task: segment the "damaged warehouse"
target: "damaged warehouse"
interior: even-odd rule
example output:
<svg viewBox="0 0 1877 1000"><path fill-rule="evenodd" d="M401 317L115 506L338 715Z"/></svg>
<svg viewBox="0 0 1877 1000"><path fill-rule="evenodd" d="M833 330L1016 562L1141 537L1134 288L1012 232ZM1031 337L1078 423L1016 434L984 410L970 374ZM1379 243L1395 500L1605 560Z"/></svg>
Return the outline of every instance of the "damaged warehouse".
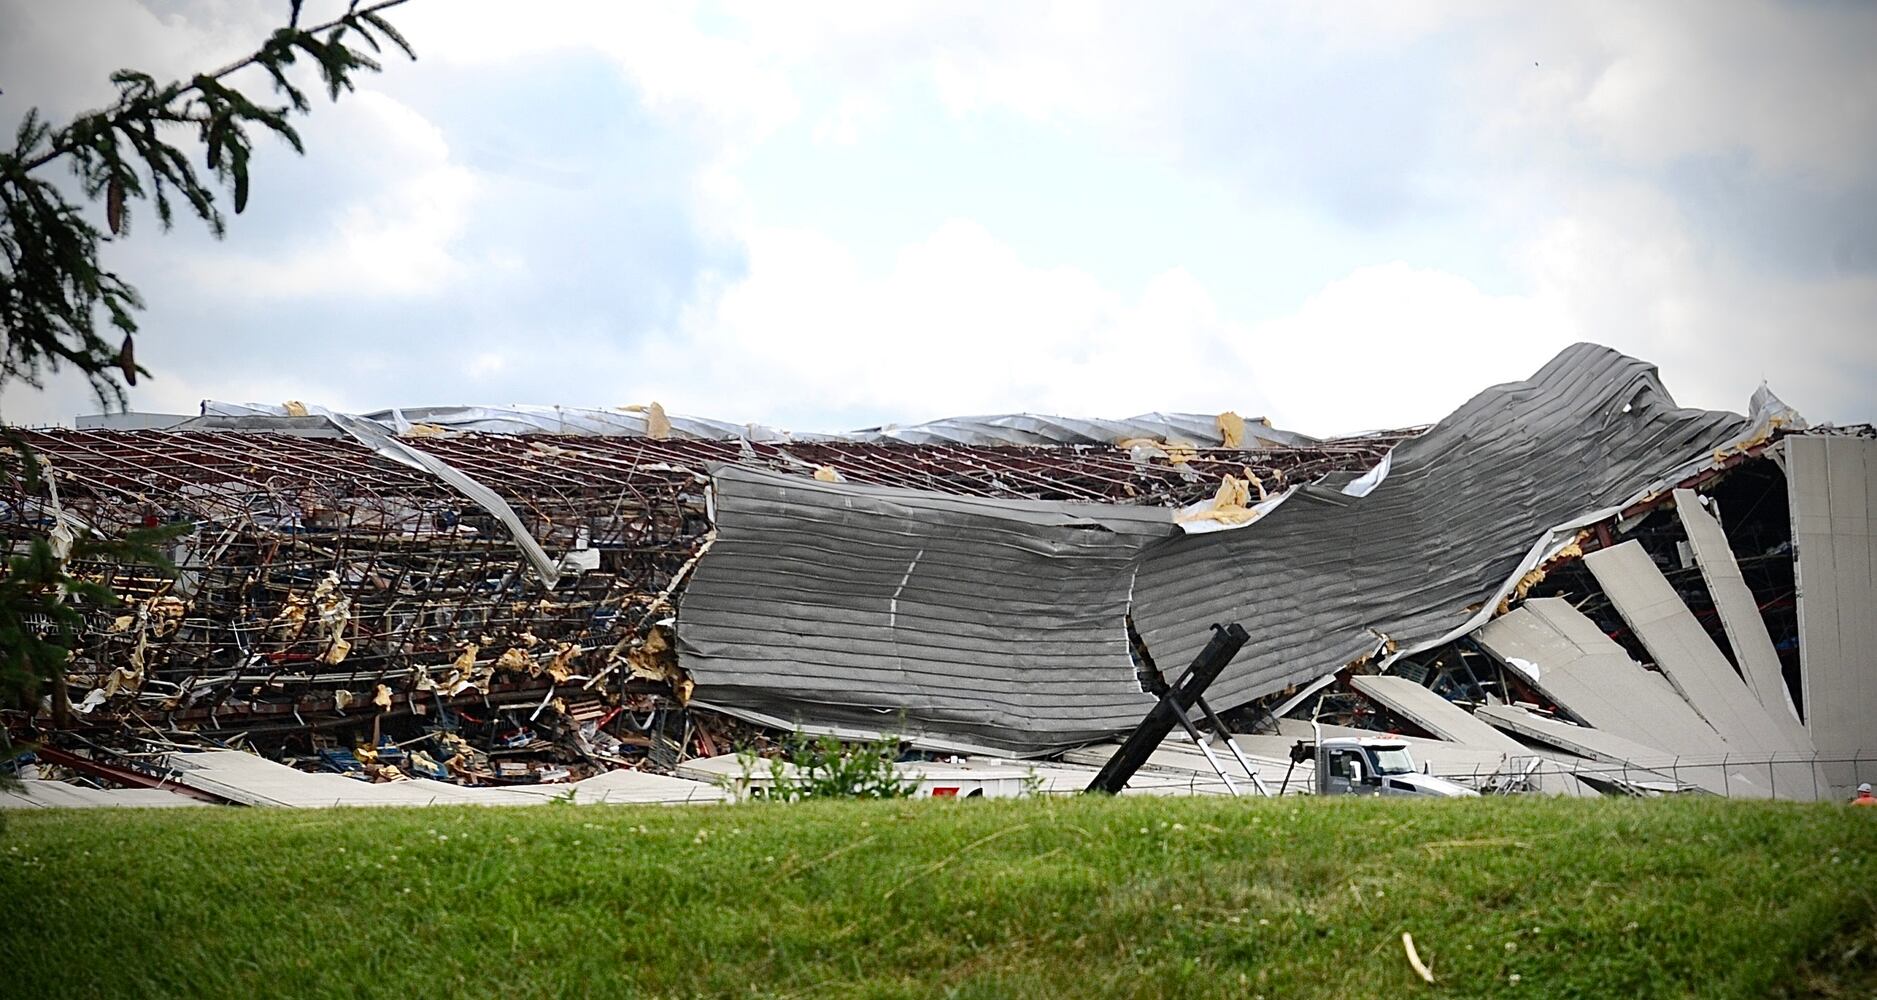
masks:
<svg viewBox="0 0 1877 1000"><path fill-rule="evenodd" d="M0 499L0 526L15 543L31 534L179 524L174 579L132 565L74 565L124 598L121 607L93 609L64 686L38 714L8 724L43 747L41 761L109 785L185 784L225 801L272 802L255 767L328 771L314 800L355 787L404 787L399 801L496 792L513 802L568 788L582 800L632 793L680 802L720 798L704 764L788 729L903 738L921 757L1057 758L1061 789L1076 787L1155 703L1152 684L1195 658L1215 621L1242 624L1250 639L1206 695L1234 724L1231 751L1273 785L1298 740L1395 735L1438 773L1477 789L1581 794L1686 790L1781 798L1833 797L1877 770L1866 721L1877 716L1877 679L1869 665L1871 509L1877 442L1869 428L1812 430L1763 389L1748 416L1677 408L1650 365L1594 345L1573 346L1526 381L1488 388L1432 428L1318 441L1225 414L1074 422L1019 414L816 437L639 411L431 409L349 415L208 403L203 416L166 430L27 432L49 488ZM1232 788L1214 762L1176 735L1149 762L1141 787L1183 773L1188 790Z"/></svg>

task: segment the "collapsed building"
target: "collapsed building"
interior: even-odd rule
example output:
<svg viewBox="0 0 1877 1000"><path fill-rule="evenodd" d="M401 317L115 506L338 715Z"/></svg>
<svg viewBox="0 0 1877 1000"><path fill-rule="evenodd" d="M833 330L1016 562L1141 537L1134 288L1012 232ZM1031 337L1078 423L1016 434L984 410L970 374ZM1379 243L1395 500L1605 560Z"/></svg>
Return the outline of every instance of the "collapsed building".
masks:
<svg viewBox="0 0 1877 1000"><path fill-rule="evenodd" d="M72 565L123 599L94 609L63 686L40 712L8 720L59 764L123 784L179 764L186 748L244 749L305 768L506 788L600 781L615 770L665 774L792 729L900 739L922 753L1093 764L1154 705L1153 685L1194 659L1215 622L1239 622L1252 638L1207 694L1232 719L1234 750L1273 768L1300 733L1389 731L1415 740L1424 760L1481 788L1559 792L1696 790L1787 798L1835 796L1876 769L1877 672L1869 661L1877 437L1867 428L1811 428L1764 389L1745 415L1677 408L1650 365L1594 345L1573 346L1526 381L1488 388L1435 426L1319 441L1226 413L1089 421L1012 414L822 436L634 411L456 407L346 415L309 408L205 404L202 415L161 430L45 430L24 435L50 475L0 501L0 528L16 546L33 535L175 525L172 574L118 562ZM1153 767L1202 773L1207 761L1171 740Z"/></svg>

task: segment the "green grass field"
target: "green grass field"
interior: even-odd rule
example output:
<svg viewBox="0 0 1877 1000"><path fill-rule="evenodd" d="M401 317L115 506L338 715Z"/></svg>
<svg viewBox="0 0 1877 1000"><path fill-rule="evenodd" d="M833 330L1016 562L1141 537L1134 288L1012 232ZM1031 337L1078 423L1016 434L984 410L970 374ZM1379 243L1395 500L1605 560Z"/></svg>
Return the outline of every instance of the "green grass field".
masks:
<svg viewBox="0 0 1877 1000"><path fill-rule="evenodd" d="M527 996L1398 997L1411 995L1569 997L1877 995L1877 810L1696 800L1253 801L1078 798L1052 801L856 802L690 808L550 806L532 809L48 811L10 814L0 835L0 893L10 924L0 948L0 996ZM1407 931L1437 979L1428 987L1410 969L1399 938Z"/></svg>

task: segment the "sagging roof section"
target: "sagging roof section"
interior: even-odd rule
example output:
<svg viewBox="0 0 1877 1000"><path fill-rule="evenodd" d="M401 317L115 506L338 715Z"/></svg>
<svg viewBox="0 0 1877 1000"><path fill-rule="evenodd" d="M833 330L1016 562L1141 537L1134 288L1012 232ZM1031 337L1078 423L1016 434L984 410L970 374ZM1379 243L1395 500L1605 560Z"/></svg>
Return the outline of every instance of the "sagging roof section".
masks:
<svg viewBox="0 0 1877 1000"><path fill-rule="evenodd" d="M1748 424L1735 414L1676 408L1650 365L1595 345L1576 345L1527 380L1487 389L1433 429L1396 447L1386 476L1360 497L1326 485L1300 486L1283 505L1240 529L1202 534L1145 533L1113 537L1041 523L1028 530L1044 550L1014 543L1010 526L1035 515L1012 503L958 507L957 502L827 484L808 490L729 469L718 478L720 539L740 539L705 556L680 615L683 661L708 695L785 722L885 729L1034 752L1131 726L1143 708L1123 654L1124 616L1130 611L1145 648L1160 667L1177 672L1204 646L1210 622L1239 621L1254 638L1208 693L1216 705L1240 705L1394 645L1432 639L1464 624L1514 576L1537 539L1573 518L1627 501L1662 475L1735 439ZM945 560L925 567L919 583L955 601L909 627L890 624L890 601L921 552L942 543ZM1115 516L1115 507L1076 508L1091 523Z"/></svg>
<svg viewBox="0 0 1877 1000"><path fill-rule="evenodd" d="M1134 617L1144 642L1162 664L1183 664L1201 648L1210 621L1239 621L1254 637L1213 689L1216 704L1238 704L1324 674L1388 644L1406 646L1436 638L1465 623L1513 577L1535 542L1556 526L1630 498L1665 472L1734 440L1748 423L1732 413L1677 408L1651 365L1595 344L1569 347L1528 380L1489 387L1423 434L1396 447L1388 477L1362 498L1308 485L1272 513L1243 530L1180 538L1151 552L1141 566Z"/></svg>
<svg viewBox="0 0 1877 1000"><path fill-rule="evenodd" d="M715 473L717 538L688 585L680 610L679 652L701 704L784 724L892 732L955 745L1037 753L1099 739L1135 723L1150 704L1134 675L1125 624L1133 568L1144 546L1173 534L1171 511L1155 508L968 499L912 491L820 482L727 466Z"/></svg>

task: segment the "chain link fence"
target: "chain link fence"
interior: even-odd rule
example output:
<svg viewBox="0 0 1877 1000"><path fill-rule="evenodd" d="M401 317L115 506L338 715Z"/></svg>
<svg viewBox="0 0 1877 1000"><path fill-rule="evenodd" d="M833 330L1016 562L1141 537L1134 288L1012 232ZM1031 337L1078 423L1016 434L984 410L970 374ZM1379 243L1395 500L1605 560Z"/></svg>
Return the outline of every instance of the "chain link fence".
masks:
<svg viewBox="0 0 1877 1000"><path fill-rule="evenodd" d="M1514 756L1497 768L1482 764L1471 768L1433 768L1431 773L1490 795L1566 790L1612 794L1649 795L1688 793L1763 800L1830 801L1851 799L1860 783L1877 780L1877 750L1848 755L1786 753L1767 755L1730 754L1702 756L1673 755L1625 761L1572 761L1550 756Z"/></svg>

